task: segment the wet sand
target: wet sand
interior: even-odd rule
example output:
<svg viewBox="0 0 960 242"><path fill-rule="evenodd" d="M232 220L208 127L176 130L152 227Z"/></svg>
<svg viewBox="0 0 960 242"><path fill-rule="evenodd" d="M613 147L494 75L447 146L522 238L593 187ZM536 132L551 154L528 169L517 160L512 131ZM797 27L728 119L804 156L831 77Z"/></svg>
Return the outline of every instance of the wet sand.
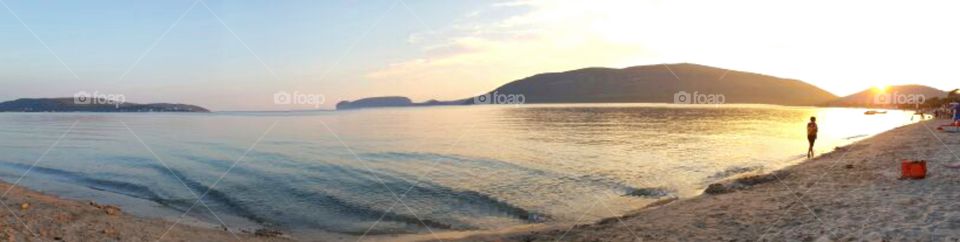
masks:
<svg viewBox="0 0 960 242"><path fill-rule="evenodd" d="M831 152L765 176L754 177L740 182L728 181L722 189L741 184L731 191L716 189L718 194L705 194L595 223L569 226L555 226L533 230L469 236L460 239L486 241L752 241L960 241L960 169L947 168L942 165L960 162L960 133L937 132L936 127L945 120L922 122L894 129L844 147L830 148ZM900 159L923 159L928 161L928 176L921 180L900 180ZM603 209L604 204L597 204L593 209ZM819 146L820 152L829 149Z"/></svg>

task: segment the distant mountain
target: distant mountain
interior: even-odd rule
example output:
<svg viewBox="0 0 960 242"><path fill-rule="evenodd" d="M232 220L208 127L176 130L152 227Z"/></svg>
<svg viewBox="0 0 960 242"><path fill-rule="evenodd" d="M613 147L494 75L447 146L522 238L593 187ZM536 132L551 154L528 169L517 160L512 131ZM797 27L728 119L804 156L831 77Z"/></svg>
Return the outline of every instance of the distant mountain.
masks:
<svg viewBox="0 0 960 242"><path fill-rule="evenodd" d="M693 64L678 64L637 66L620 69L604 68L588 68L564 72L539 74L503 85L492 92L500 95L523 94L527 103L598 103L627 102L672 103L677 94L722 94L726 103L744 103L794 105L821 105L837 97L815 86L796 80Z"/></svg>
<svg viewBox="0 0 960 242"><path fill-rule="evenodd" d="M90 102L85 104L75 102L74 98L23 98L15 100L0 103L0 112L209 112L209 110L199 106L183 104L158 103L146 104L128 103L110 104L105 100L90 100Z"/></svg>
<svg viewBox="0 0 960 242"><path fill-rule="evenodd" d="M937 97L941 98L946 97L947 91L945 91L922 85L900 85L898 86L891 86L884 90L880 90L876 88L870 88L848 96L842 97L828 103L827 106L854 107L892 107L905 104L912 104L911 101L918 101L917 96L926 99Z"/></svg>
<svg viewBox="0 0 960 242"><path fill-rule="evenodd" d="M793 105L823 105L838 97L815 86L796 80L693 64L671 64L637 66L620 69L606 68L588 68L556 73L544 73L511 82L483 95L466 99L441 103L446 105L455 104L475 104L496 103L521 95L524 103L673 103L677 97L687 94L687 98L676 101L698 101L693 95L722 95L724 103L743 103ZM423 104L411 104L402 106L417 106Z"/></svg>

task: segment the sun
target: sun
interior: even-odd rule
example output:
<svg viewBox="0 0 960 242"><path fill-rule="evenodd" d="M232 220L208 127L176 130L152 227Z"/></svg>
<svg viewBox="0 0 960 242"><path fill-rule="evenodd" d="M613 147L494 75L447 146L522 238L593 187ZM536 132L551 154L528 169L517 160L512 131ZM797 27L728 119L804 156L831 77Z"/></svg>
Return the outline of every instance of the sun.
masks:
<svg viewBox="0 0 960 242"><path fill-rule="evenodd" d="M878 93L883 93L887 92L890 88L890 85L878 85L873 87L874 91Z"/></svg>

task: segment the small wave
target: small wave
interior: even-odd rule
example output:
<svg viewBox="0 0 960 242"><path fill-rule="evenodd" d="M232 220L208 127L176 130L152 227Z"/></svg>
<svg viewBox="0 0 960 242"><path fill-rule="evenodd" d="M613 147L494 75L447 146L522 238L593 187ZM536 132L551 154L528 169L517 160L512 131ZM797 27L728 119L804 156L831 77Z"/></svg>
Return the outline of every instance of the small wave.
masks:
<svg viewBox="0 0 960 242"><path fill-rule="evenodd" d="M737 166L733 167L729 167L723 170L724 171L717 172L707 178L713 180L727 178L736 175L753 171L757 170L762 168L762 166Z"/></svg>
<svg viewBox="0 0 960 242"><path fill-rule="evenodd" d="M458 165L469 164L474 164L479 166L490 167L515 171L520 171L539 176L545 176L550 175L548 171L522 166L512 163L496 159L463 157L457 156L432 153L414 152L383 152L379 153L366 153L362 155L373 160L387 160L391 161L406 160L435 163L444 162L452 162Z"/></svg>
<svg viewBox="0 0 960 242"><path fill-rule="evenodd" d="M120 181L95 178L83 173L68 171L40 166L33 166L32 170L29 166L24 164L5 162L0 162L0 165L17 170L21 170L25 171L29 169L33 173L44 175L53 179L80 185L87 187L94 190L111 192L137 198L149 200L156 200L161 197L148 187L143 185Z"/></svg>
<svg viewBox="0 0 960 242"><path fill-rule="evenodd" d="M336 212L372 220L378 219L382 216L383 221L395 222L418 226L425 226L441 229L476 229L468 226L456 226L446 223L425 218L377 209L355 203L351 203L332 195L317 191L305 191L281 185L274 180L264 176L255 177L261 184L274 184L263 187L271 187L276 192L292 196L300 200L320 205ZM181 172L174 169L168 170L159 166L151 165L152 168L169 176L178 176L188 188L200 195L206 192L204 199L206 203L221 206L230 213L265 226L270 226L280 224L289 224L290 221L272 219L276 216L268 216L260 212L274 211L279 208L266 204L259 204L239 201L239 199L231 196L217 188L210 189L210 187L188 177ZM288 218L292 221L297 220L299 224L308 223L325 230L342 233L356 233L356 231L320 223L311 222L309 218ZM195 199L160 199L158 203L184 211L196 201ZM249 191L239 194L249 194ZM217 186L226 186L222 183Z"/></svg>
<svg viewBox="0 0 960 242"><path fill-rule="evenodd" d="M259 215L245 205L218 189L210 187L188 177L181 172L175 169L169 169L156 165L146 165L158 173L170 176L174 179L178 179L197 196L203 196L204 202L211 202L223 206L231 213L241 217L245 218L262 225L266 225L269 220L264 217ZM157 199L156 202L184 211L194 204L196 199L186 199L194 202L183 203L184 199Z"/></svg>
<svg viewBox="0 0 960 242"><path fill-rule="evenodd" d="M472 227L455 228L453 225L425 218L419 218L415 216L400 214L399 213L372 208L368 206L348 202L329 194L315 191L306 192L301 190L290 189L291 194L299 198L316 202L325 206L335 208L335 210L356 216L360 215L369 219L381 219L385 221L400 222L412 225L424 225L432 228L449 229L475 229ZM333 230L344 233L354 233L357 231L344 231L333 228L326 228L329 230Z"/></svg>
<svg viewBox="0 0 960 242"><path fill-rule="evenodd" d="M844 139L848 140L860 138L869 136L866 134L859 134L861 135L856 135L844 138Z"/></svg>
<svg viewBox="0 0 960 242"><path fill-rule="evenodd" d="M142 185L131 183L117 181L88 178L83 178L82 181L87 187L95 190L111 192L125 195L137 198L154 201L162 198L148 187Z"/></svg>
<svg viewBox="0 0 960 242"><path fill-rule="evenodd" d="M626 184L617 179L606 176L594 174L579 175L577 176L523 166L501 160L485 158L467 158L463 157L430 153L412 152L383 152L381 153L370 153L362 154L366 157L382 160L387 160L391 159L438 162L441 161L448 161L455 162L458 167L462 167L465 164L472 163L482 167L491 167L516 172L523 172L532 177L553 177L560 181L576 183L582 186L593 186L605 189L610 189L627 193L639 189Z"/></svg>
<svg viewBox="0 0 960 242"><path fill-rule="evenodd" d="M432 185L428 187L424 186L414 186L414 189L420 194L428 194L428 196L450 197L465 205L468 204L483 208L489 211L493 211L506 214L508 216L528 222L538 223L544 222L550 218L547 215L530 211L488 195L475 191L460 191L449 188Z"/></svg>
<svg viewBox="0 0 960 242"><path fill-rule="evenodd" d="M471 206L481 208L485 211L490 211L506 215L521 220L528 222L543 222L550 217L545 214L530 211L509 203L487 194L476 191L455 189L427 181L423 181L417 182L410 180L401 179L395 176L386 176L383 174L376 174L366 170L358 169L351 169L341 166L336 166L337 170L346 174L350 174L352 179L368 178L367 179L353 181L358 184L344 184L342 180L338 181L332 181L325 179L323 181L337 182L339 186L360 186L359 184L364 184L364 190L387 194L391 191L396 192L403 192L408 190L408 197L414 196L421 197L428 197L432 199L446 200L445 204L456 204L453 206ZM382 185L379 181L370 179L376 176L385 181Z"/></svg>
<svg viewBox="0 0 960 242"><path fill-rule="evenodd" d="M652 187L648 188L631 188L626 192L625 196L632 196L650 198L656 198L663 197L668 195L673 191L666 188L660 187Z"/></svg>

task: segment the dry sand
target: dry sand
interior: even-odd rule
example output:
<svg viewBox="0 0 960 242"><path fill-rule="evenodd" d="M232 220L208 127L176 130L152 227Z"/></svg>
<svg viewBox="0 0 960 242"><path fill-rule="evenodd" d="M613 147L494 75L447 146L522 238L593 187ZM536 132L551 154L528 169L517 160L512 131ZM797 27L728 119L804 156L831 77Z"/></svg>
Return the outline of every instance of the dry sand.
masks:
<svg viewBox="0 0 960 242"><path fill-rule="evenodd" d="M140 218L124 214L122 210L114 206L81 201L67 200L17 187L12 189L1 201L7 208L0 207L0 241L158 241L173 222L156 219ZM289 241L285 238L255 235L250 232L232 231L236 234L219 229L198 227L180 224L174 227L170 232L163 236L162 241L235 241L239 240L274 241ZM11 185L0 182L0 190L6 191Z"/></svg>
<svg viewBox="0 0 960 242"><path fill-rule="evenodd" d="M943 164L958 162L956 155L960 155L960 133L947 133L936 131L936 124L946 122L938 120L918 123L898 128L855 143L759 179L750 180L759 184L723 194L707 194L640 211L618 218L612 218L593 224L548 228L539 230L469 237L465 240L576 241L960 241L960 169L943 168ZM924 159L928 161L928 177L922 180L900 180L900 159Z"/></svg>

